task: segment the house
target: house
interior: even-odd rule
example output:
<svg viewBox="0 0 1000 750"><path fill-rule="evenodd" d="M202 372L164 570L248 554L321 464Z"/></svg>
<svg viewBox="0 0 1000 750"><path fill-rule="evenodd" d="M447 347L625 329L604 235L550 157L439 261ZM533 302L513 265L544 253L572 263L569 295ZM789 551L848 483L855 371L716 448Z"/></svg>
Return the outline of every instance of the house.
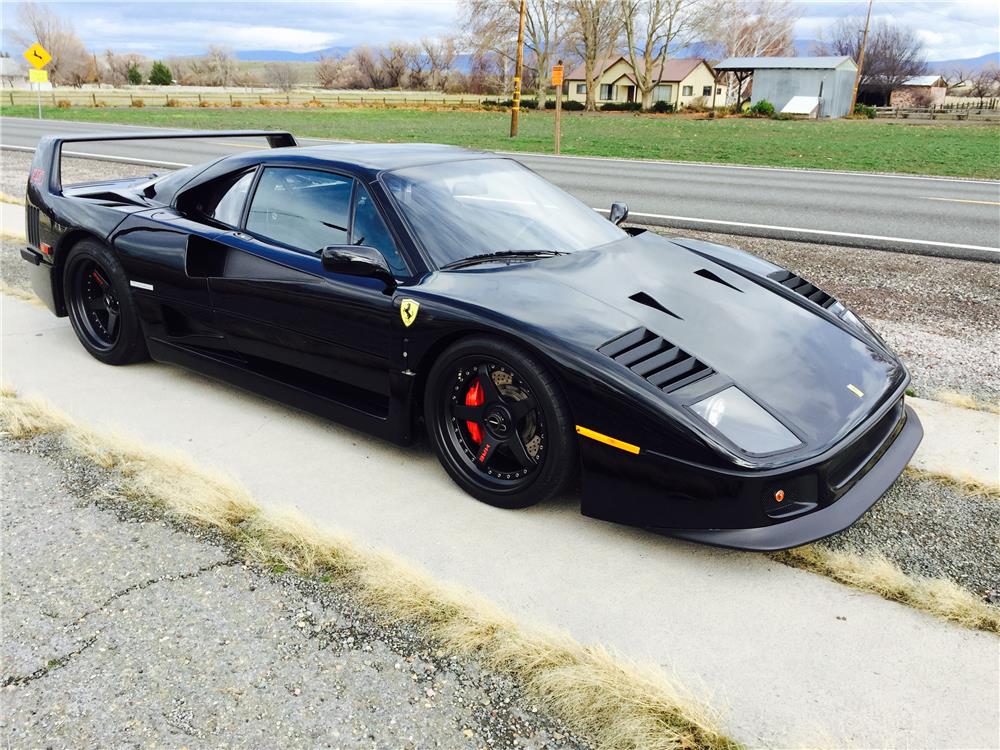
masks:
<svg viewBox="0 0 1000 750"><path fill-rule="evenodd" d="M714 72L703 58L679 58L669 60L654 68L654 78L659 82L653 91L652 103L664 101L679 109L704 98L704 104L711 106L715 81ZM633 68L625 55L598 62L595 72L599 71L596 82L597 88L595 99L598 105L612 102L616 103L641 102L642 97L635 80ZM568 89L568 99L582 103L586 103L587 87L584 65L578 65L564 78ZM725 100L725 87L721 85L715 93L720 102Z"/></svg>
<svg viewBox="0 0 1000 750"><path fill-rule="evenodd" d="M727 59L715 66L716 73L732 73L737 79L737 91L743 91L746 80L752 76L751 105L763 100L770 102L778 113L782 111L796 98L793 108L799 112L818 117L841 117L850 113L854 82L858 67L849 56L822 56L818 57L740 57Z"/></svg>
<svg viewBox="0 0 1000 750"><path fill-rule="evenodd" d="M944 105L948 89L947 84L941 76L933 75L911 77L890 93L889 105L895 107L936 107Z"/></svg>

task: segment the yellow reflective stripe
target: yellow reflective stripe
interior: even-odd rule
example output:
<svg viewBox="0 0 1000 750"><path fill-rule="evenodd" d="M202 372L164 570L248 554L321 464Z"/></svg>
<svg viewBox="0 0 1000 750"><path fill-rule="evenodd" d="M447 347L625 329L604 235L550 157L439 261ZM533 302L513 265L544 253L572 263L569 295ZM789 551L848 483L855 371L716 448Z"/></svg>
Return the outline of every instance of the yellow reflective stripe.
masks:
<svg viewBox="0 0 1000 750"><path fill-rule="evenodd" d="M633 454L640 454L640 447L617 439L576 424L576 432L583 436Z"/></svg>

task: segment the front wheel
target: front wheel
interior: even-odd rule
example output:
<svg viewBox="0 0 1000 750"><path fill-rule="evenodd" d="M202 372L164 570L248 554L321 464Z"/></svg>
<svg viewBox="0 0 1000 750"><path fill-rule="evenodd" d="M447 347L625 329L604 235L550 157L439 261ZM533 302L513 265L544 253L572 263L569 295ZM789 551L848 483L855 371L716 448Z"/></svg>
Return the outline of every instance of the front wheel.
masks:
<svg viewBox="0 0 1000 750"><path fill-rule="evenodd" d="M577 467L576 442L569 411L555 381L537 359L518 346L492 338L476 337L456 342L437 359L428 375L424 401L425 418L431 442L445 470L464 490L485 503L504 508L523 508L547 499L562 489Z"/></svg>
<svg viewBox="0 0 1000 750"><path fill-rule="evenodd" d="M71 248L63 269L63 289L69 316L76 335L83 346L95 358L107 364L120 365L144 359L147 355L143 332L132 301L127 278L118 260L108 248L94 240L82 240Z"/></svg>

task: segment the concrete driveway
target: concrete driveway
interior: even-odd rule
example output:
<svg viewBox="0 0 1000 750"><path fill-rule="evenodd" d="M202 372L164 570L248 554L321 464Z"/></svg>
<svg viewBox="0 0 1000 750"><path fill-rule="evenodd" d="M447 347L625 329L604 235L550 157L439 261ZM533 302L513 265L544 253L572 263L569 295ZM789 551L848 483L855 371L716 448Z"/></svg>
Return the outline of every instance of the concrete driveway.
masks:
<svg viewBox="0 0 1000 750"><path fill-rule="evenodd" d="M23 302L3 297L2 377L26 393L39 393L83 421L133 434L153 444L181 447L200 461L229 469L264 503L299 508L321 526L338 527L365 543L387 547L441 577L475 589L522 618L567 628L581 642L600 642L638 661L662 665L723 711L724 727L747 743L774 746L821 742L828 746L997 747L1000 674L996 636L958 628L910 609L779 564L763 556L705 548L581 517L574 497L523 511L503 511L475 502L452 485L426 448L401 449L175 368L152 363L122 368L105 367L88 356L76 341L68 322Z"/></svg>

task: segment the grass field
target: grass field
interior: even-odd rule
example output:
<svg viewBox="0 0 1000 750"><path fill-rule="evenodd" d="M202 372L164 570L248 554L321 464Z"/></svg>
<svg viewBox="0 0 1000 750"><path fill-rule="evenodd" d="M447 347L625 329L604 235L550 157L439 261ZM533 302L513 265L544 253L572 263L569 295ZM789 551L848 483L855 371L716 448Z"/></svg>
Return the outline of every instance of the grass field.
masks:
<svg viewBox="0 0 1000 750"><path fill-rule="evenodd" d="M1000 179L1000 125L910 125L873 121L784 121L741 119L699 120L677 117L566 113L563 119L562 152L566 154L757 165L992 178ZM388 142L437 142L483 149L551 153L553 149L553 116L551 112L522 113L519 138L508 139L509 113L499 112L363 108L290 109L100 108L75 107L70 109L43 108L44 118L184 128L270 128L290 130L294 135ZM4 115L35 117L34 107L4 107Z"/></svg>

